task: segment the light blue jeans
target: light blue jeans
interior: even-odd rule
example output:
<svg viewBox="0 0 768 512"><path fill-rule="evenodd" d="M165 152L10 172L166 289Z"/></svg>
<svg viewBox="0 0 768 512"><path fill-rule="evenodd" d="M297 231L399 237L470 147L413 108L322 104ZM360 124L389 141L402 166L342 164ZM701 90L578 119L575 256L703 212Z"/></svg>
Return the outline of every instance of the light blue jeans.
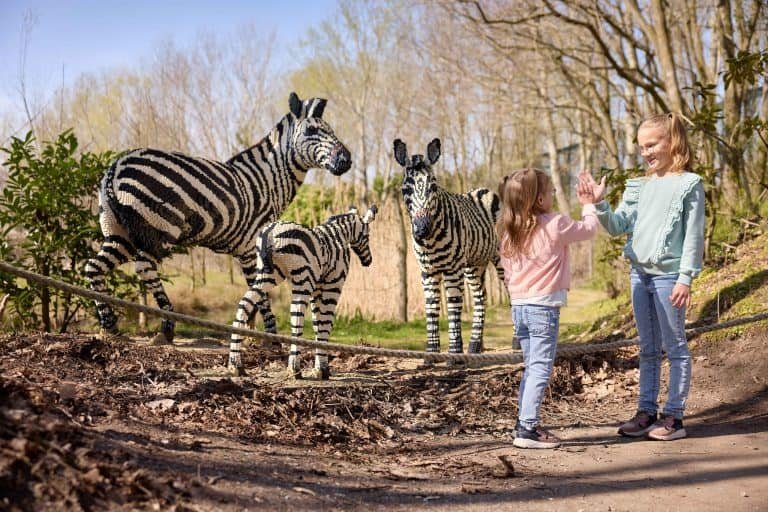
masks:
<svg viewBox="0 0 768 512"><path fill-rule="evenodd" d="M531 429L539 425L541 403L552 372L555 357L559 326L560 308L554 306L532 305L512 305L512 315L515 328L515 336L519 342L523 352L525 367L519 388L519 411L518 420L522 426Z"/></svg>
<svg viewBox="0 0 768 512"><path fill-rule="evenodd" d="M668 396L662 413L682 420L690 386L692 364L685 331L685 308L674 307L670 301L671 292L678 278L678 274L658 275L649 275L633 267L630 275L633 308L638 332L640 352L639 358L640 384L638 409L654 415L657 411L662 356L665 351L670 365L669 388Z"/></svg>

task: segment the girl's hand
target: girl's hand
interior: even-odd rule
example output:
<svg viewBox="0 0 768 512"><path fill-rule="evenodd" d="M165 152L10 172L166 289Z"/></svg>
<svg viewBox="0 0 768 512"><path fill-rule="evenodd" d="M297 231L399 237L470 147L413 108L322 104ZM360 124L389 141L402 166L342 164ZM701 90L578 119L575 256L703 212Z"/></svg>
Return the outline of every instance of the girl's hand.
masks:
<svg viewBox="0 0 768 512"><path fill-rule="evenodd" d="M593 198L593 202L597 203L603 200L604 198L606 187L606 176L602 176L600 183L595 182L595 181L591 174L588 170L583 170L579 175L579 180L580 184L582 181L590 186L592 191Z"/></svg>
<svg viewBox="0 0 768 512"><path fill-rule="evenodd" d="M586 180L579 177L576 187L577 199L581 205L592 204L594 203L594 199L593 188Z"/></svg>
<svg viewBox="0 0 768 512"><path fill-rule="evenodd" d="M669 298L671 303L674 307L681 308L681 307L688 308L691 303L690 286L677 282L674 286Z"/></svg>

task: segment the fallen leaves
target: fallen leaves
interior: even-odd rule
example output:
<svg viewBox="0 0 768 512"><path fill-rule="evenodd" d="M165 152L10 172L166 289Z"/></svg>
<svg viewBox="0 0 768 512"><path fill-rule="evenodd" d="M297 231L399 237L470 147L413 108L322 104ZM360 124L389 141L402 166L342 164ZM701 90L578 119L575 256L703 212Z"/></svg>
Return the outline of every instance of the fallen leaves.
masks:
<svg viewBox="0 0 768 512"><path fill-rule="evenodd" d="M280 382L267 382L258 375L266 369L283 370L284 363L276 364L274 351L251 347L244 353L251 376L235 379L210 376L225 363L222 353L149 347L120 341L103 342L89 336L65 335L32 335L0 338L0 487L12 490L10 510L47 509L88 510L94 508L150 508L182 511L204 488L219 484L222 477L215 474L185 478L170 471L154 471L140 467L131 449L143 447L152 451L199 452L216 442L216 436L234 436L240 441L312 447L332 454L367 456L379 450L407 454L414 435L460 436L472 432L506 436L516 417L519 374L510 370L435 370L425 373L386 374L386 361L369 356L340 356L333 361L335 371L367 372L366 376L335 382L287 386ZM386 479L414 481L443 477L447 467L460 474L502 478L516 477L513 463L502 455L497 466L483 467L444 460L408 460L403 465L384 469ZM623 374L615 372L613 362L593 357L583 363L561 362L549 391L556 395L588 394L595 383L618 386ZM91 428L113 419L161 428L162 436L126 438L120 445ZM466 480L461 485L461 491L470 494L486 492L488 484ZM313 497L316 491L305 485L293 485L293 492Z"/></svg>

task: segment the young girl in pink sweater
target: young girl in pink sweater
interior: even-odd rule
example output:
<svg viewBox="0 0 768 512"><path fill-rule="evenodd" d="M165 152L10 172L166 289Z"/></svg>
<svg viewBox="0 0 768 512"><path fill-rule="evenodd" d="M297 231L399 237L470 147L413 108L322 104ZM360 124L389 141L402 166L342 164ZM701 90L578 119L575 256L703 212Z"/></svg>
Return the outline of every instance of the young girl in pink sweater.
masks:
<svg viewBox="0 0 768 512"><path fill-rule="evenodd" d="M503 207L496 227L500 241L501 262L505 273L505 281L511 299L515 336L523 351L525 368L519 389L519 413L513 445L523 448L557 448L561 441L539 425L541 403L552 372L558 335L560 307L566 305L570 276L568 249L570 243L591 239L597 231L598 221L592 195L582 190L578 191L578 200L582 205L582 221L576 221L563 214L552 212L554 197L554 187L549 176L538 169L521 169L504 178L498 187Z"/></svg>

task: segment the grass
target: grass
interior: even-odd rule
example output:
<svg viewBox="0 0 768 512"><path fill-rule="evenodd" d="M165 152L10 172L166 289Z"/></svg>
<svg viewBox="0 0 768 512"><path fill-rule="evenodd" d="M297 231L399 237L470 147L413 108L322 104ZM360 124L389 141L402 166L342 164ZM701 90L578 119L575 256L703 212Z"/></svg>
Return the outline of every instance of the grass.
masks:
<svg viewBox="0 0 768 512"><path fill-rule="evenodd" d="M620 314L623 308L628 310L628 297L624 294L612 299L608 298L605 292L591 288L576 288L569 293L568 306L561 310L560 339L565 340L599 328L610 316Z"/></svg>
<svg viewBox="0 0 768 512"><path fill-rule="evenodd" d="M190 276L171 268L165 270L172 275L172 282L166 284L166 290L173 299L176 311L213 321L230 324L234 315L234 308L245 290L245 284L241 276L237 275L234 284L230 283L228 274L209 270L205 286L199 286L193 290ZM369 344L387 348L424 350L426 341L426 320L420 317L404 323L393 321L370 321L359 316L351 317L339 316L336 321L331 338L332 342L348 344ZM615 310L617 301L606 301L604 292L590 288L575 288L569 294L569 305L561 310L561 339L583 332L588 329L600 318ZM511 346L513 329L508 306L492 306L487 309L484 338L485 348L507 348ZM287 288L281 286L273 300L273 308L278 319L278 333L290 334ZM179 323L177 327L178 335L186 337L212 337L225 340L227 335ZM462 329L465 348L469 341L471 329L471 315L465 311ZM439 322L442 347L447 347L448 320L443 315ZM312 336L311 315L305 317L304 336ZM152 321L150 329L158 325L160 321ZM260 318L255 327L261 329Z"/></svg>

